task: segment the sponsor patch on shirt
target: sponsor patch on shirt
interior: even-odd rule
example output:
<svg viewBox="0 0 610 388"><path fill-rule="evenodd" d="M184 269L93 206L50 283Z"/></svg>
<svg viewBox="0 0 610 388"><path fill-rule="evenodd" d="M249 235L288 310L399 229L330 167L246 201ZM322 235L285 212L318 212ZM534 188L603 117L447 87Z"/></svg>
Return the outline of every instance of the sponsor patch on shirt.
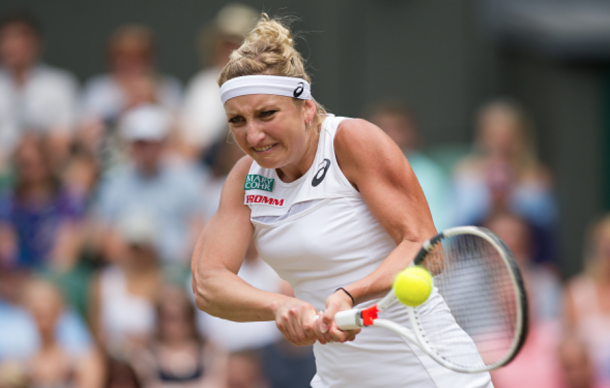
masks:
<svg viewBox="0 0 610 388"><path fill-rule="evenodd" d="M266 195L246 195L245 202L247 204L258 204L272 206L280 207L284 206L284 199L280 199L264 196Z"/></svg>
<svg viewBox="0 0 610 388"><path fill-rule="evenodd" d="M244 190L262 190L272 192L274 184L274 178L267 178L263 176L256 174L249 174L246 178L244 186Z"/></svg>

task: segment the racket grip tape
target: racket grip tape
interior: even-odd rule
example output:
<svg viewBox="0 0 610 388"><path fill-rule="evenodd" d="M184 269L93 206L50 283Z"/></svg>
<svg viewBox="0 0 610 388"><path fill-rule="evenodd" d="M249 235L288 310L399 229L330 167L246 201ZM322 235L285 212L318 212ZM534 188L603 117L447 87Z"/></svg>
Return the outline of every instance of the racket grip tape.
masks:
<svg viewBox="0 0 610 388"><path fill-rule="evenodd" d="M334 317L334 320L338 328L344 330L351 330L359 328L363 326L362 322L361 313L361 309L351 309L337 312Z"/></svg>

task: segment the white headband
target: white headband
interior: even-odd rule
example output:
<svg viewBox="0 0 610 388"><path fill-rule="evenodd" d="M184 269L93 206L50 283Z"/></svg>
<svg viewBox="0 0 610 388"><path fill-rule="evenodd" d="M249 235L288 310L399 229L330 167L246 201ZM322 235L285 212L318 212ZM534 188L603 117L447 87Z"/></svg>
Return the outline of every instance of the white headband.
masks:
<svg viewBox="0 0 610 388"><path fill-rule="evenodd" d="M305 79L292 77L267 75L249 75L247 76L242 76L230 79L223 84L220 89L221 98L223 105L228 100L232 98L244 95L263 94L277 95L297 98L302 99L312 99L310 85Z"/></svg>

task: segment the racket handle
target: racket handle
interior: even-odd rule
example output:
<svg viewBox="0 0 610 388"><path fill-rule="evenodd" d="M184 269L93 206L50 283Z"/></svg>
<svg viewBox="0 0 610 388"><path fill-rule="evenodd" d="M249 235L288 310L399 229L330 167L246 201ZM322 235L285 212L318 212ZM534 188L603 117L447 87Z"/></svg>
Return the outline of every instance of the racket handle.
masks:
<svg viewBox="0 0 610 388"><path fill-rule="evenodd" d="M361 316L361 310L357 309L351 309L337 312L334 317L334 320L338 328L344 330L351 330L359 328L363 326Z"/></svg>

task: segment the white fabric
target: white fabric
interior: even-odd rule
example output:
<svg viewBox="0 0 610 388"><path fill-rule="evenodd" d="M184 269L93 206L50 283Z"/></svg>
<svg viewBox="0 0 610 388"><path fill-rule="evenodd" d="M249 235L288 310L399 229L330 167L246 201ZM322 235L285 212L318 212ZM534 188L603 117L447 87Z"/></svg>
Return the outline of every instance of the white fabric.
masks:
<svg viewBox="0 0 610 388"><path fill-rule="evenodd" d="M273 180L273 185L267 180L260 185L250 183L258 189L245 190L245 202L251 209L251 220L255 228L254 237L259 254L285 279L291 284L297 297L314 305L315 309L324 309L325 299L339 287L349 285L374 271L396 245L370 212L358 191L354 189L339 167L334 153L334 136L343 118L330 116L323 122L318 148L313 164L305 175L290 184L282 182L274 169L264 169L254 162L249 173ZM399 336L381 328L367 328L360 333L354 342L343 344L315 344L314 349L318 373L312 382L312 387L361 387L474 388L493 387L488 373L472 375L456 373L442 367L413 345L407 344ZM314 205L271 223L260 222L261 217L282 216L297 204L316 201ZM385 316L408 326L407 311L399 306L384 311ZM438 297L432 297L426 314L444 314L439 308ZM358 307L370 306L376 301L370 301Z"/></svg>
<svg viewBox="0 0 610 388"><path fill-rule="evenodd" d="M141 337L153 332L155 324L155 310L153 304L145 298L130 294L126 288L126 279L121 270L115 266L110 266L103 270L100 276L100 318L106 341L107 348L114 349L121 348L123 343L132 337Z"/></svg>
<svg viewBox="0 0 610 388"><path fill-rule="evenodd" d="M223 105L220 98L220 89L217 82L221 69L217 68L211 68L202 71L190 82L186 92L185 99L181 116L182 125L180 126L181 134L186 142L197 147L205 148L212 144L218 140L226 139L228 131L227 119Z"/></svg>
<svg viewBox="0 0 610 388"><path fill-rule="evenodd" d="M30 69L26 76L25 82L21 85L16 85L7 69L0 68L0 152L10 153L24 131L31 131L39 133L66 132L73 131L76 117L78 85L76 78L68 72L41 64Z"/></svg>
<svg viewBox="0 0 610 388"><path fill-rule="evenodd" d="M222 103L225 104L227 100L239 96L257 94L265 94L292 97L302 99L312 99L310 85L305 79L293 77L266 75L249 75L233 78L227 81L221 86L220 91Z"/></svg>

